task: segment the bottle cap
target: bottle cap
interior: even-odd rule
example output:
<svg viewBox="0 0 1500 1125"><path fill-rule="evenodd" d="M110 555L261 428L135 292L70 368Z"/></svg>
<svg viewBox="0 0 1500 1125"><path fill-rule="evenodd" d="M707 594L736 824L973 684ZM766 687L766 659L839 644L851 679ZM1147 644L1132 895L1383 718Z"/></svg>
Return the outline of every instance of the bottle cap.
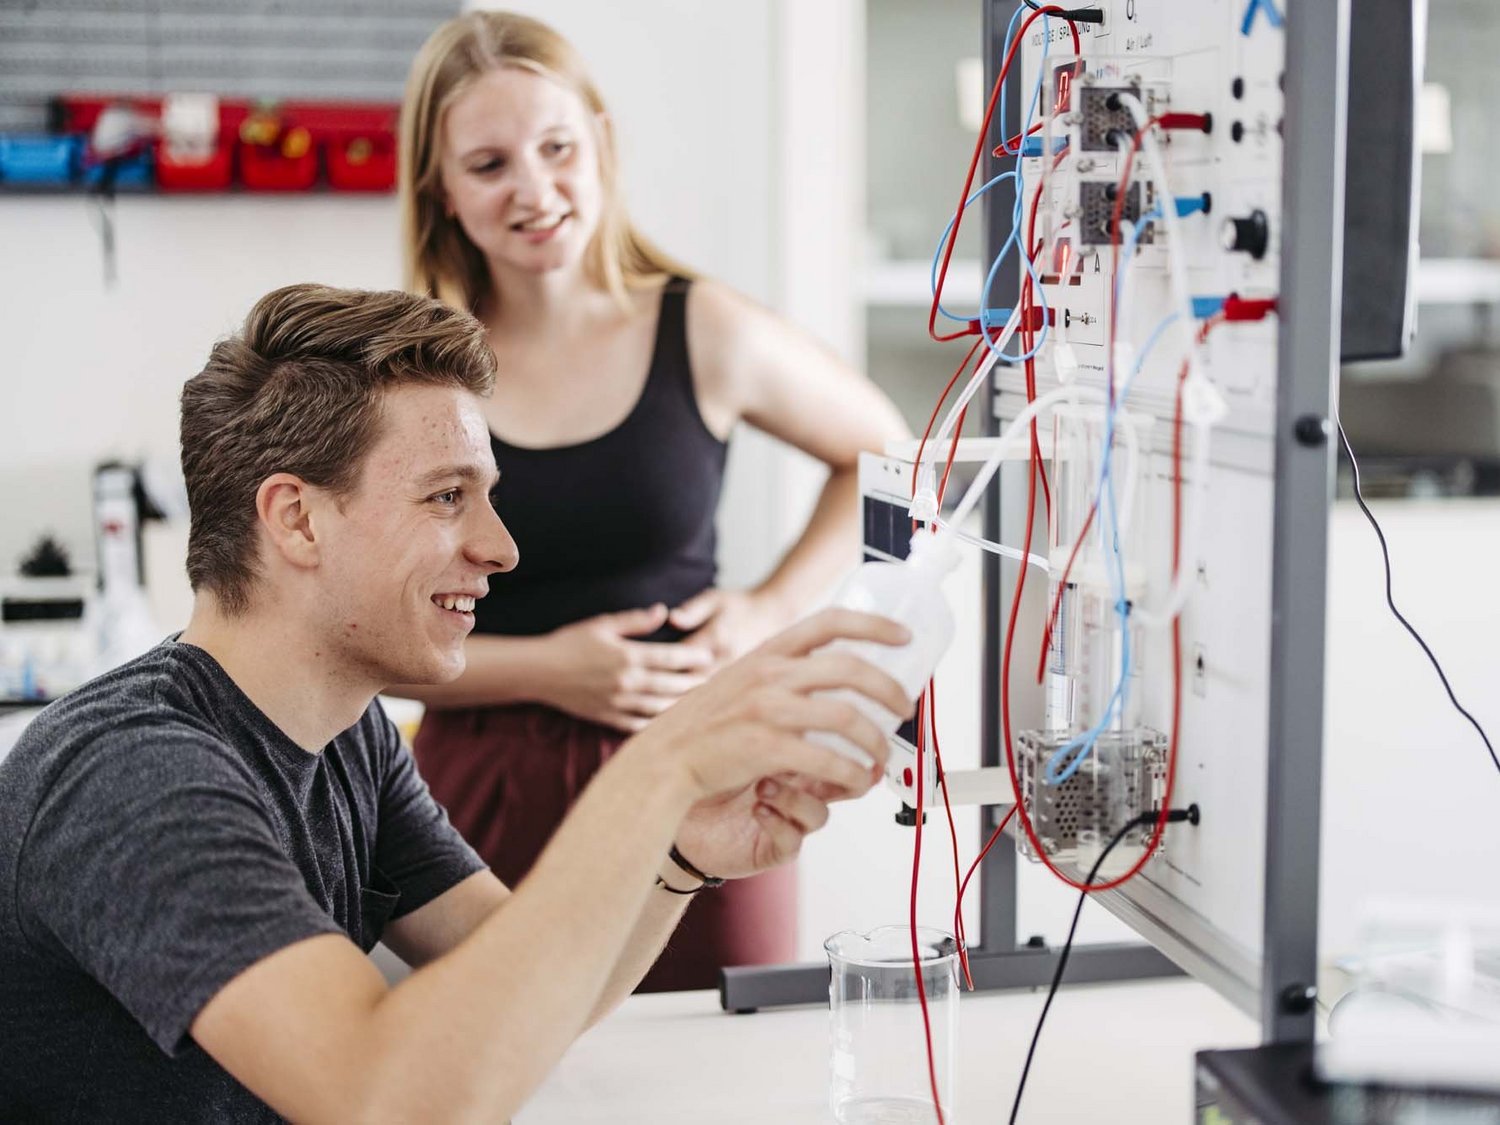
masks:
<svg viewBox="0 0 1500 1125"><path fill-rule="evenodd" d="M958 564L959 554L955 546L953 533L946 528L936 532L928 528L922 528L913 534L907 562L908 566L939 577L952 570Z"/></svg>

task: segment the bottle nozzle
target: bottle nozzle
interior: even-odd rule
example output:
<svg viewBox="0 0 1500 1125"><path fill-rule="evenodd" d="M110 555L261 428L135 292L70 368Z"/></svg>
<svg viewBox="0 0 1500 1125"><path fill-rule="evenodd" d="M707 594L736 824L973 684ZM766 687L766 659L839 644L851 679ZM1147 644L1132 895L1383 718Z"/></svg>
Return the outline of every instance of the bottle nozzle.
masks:
<svg viewBox="0 0 1500 1125"><path fill-rule="evenodd" d="M913 534L907 564L912 568L928 572L935 577L940 577L954 568L958 564L959 554L954 542L955 534L950 526L944 526L935 531L925 527Z"/></svg>

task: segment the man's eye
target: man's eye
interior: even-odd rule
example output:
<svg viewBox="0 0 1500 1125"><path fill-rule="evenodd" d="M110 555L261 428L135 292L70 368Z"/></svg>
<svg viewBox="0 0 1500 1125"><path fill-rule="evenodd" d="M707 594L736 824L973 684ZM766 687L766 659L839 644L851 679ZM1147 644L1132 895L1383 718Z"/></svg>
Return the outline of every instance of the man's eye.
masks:
<svg viewBox="0 0 1500 1125"><path fill-rule="evenodd" d="M432 497L433 500L441 504L450 505L458 503L461 491L454 489L439 493Z"/></svg>

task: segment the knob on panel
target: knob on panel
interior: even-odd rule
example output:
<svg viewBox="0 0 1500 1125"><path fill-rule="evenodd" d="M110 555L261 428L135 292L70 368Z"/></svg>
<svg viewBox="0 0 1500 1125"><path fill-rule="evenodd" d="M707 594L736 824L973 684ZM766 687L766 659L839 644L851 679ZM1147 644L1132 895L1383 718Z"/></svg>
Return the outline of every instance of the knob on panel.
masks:
<svg viewBox="0 0 1500 1125"><path fill-rule="evenodd" d="M1269 243L1269 228L1268 217L1264 211L1257 209L1247 217L1226 219L1221 231L1221 244L1226 251L1249 253L1252 258L1259 260L1265 256Z"/></svg>

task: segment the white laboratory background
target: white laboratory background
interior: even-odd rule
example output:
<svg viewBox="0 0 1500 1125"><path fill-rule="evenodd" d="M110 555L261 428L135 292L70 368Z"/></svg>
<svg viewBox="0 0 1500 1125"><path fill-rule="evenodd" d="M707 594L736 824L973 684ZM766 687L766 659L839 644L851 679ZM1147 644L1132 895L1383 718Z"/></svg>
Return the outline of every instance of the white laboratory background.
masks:
<svg viewBox="0 0 1500 1125"><path fill-rule="evenodd" d="M867 65L891 66L892 46L866 36L919 6L979 45L979 4L856 0L629 0L517 0L509 6L546 18L581 48L617 120L628 200L639 225L673 254L804 324L845 357L871 367L917 428L954 359L913 345L924 317L888 256L915 256L916 233L937 235L917 200L904 210L867 182L904 137L866 114ZM7 568L42 531L56 533L80 559L92 556L89 479L101 459L176 461L177 393L218 336L232 330L264 291L296 280L375 288L400 285L396 198L335 195L275 198L238 195L198 198L122 197L115 207L118 283L106 288L94 205L79 197L0 196L0 562ZM1424 658L1386 612L1375 540L1351 506L1338 508L1330 553L1321 943L1327 958L1353 945L1361 901L1378 894L1500 897L1483 875L1500 865L1500 841L1492 829L1500 781L1473 731L1454 714ZM1500 625L1500 590L1489 576L1500 538L1500 501L1433 499L1380 505L1396 563L1397 597L1440 654L1460 697L1492 731L1500 728L1494 637ZM804 959L820 958L822 940L837 929L902 921L907 903L911 834L891 824L892 804L880 796L843 810L804 850L799 948ZM806 460L747 434L737 439L721 521L721 569L726 584L751 583L771 566L810 510L821 477ZM943 666L943 747L953 766L977 762L979 636L962 634ZM148 528L146 560L151 605L163 634L183 625L189 601L181 566L187 531L181 520ZM953 889L945 826L934 816L926 838L923 919L950 923ZM1020 931L1061 939L1073 897L1025 872ZM979 620L977 564L950 584L960 622ZM946 201L963 170L909 159L905 167L926 169ZM1083 940L1128 936L1120 924L1098 911L1086 915ZM972 857L977 836L976 814L960 813L959 844ZM866 198L895 218L870 238ZM941 83L953 130L960 130L953 77Z"/></svg>

